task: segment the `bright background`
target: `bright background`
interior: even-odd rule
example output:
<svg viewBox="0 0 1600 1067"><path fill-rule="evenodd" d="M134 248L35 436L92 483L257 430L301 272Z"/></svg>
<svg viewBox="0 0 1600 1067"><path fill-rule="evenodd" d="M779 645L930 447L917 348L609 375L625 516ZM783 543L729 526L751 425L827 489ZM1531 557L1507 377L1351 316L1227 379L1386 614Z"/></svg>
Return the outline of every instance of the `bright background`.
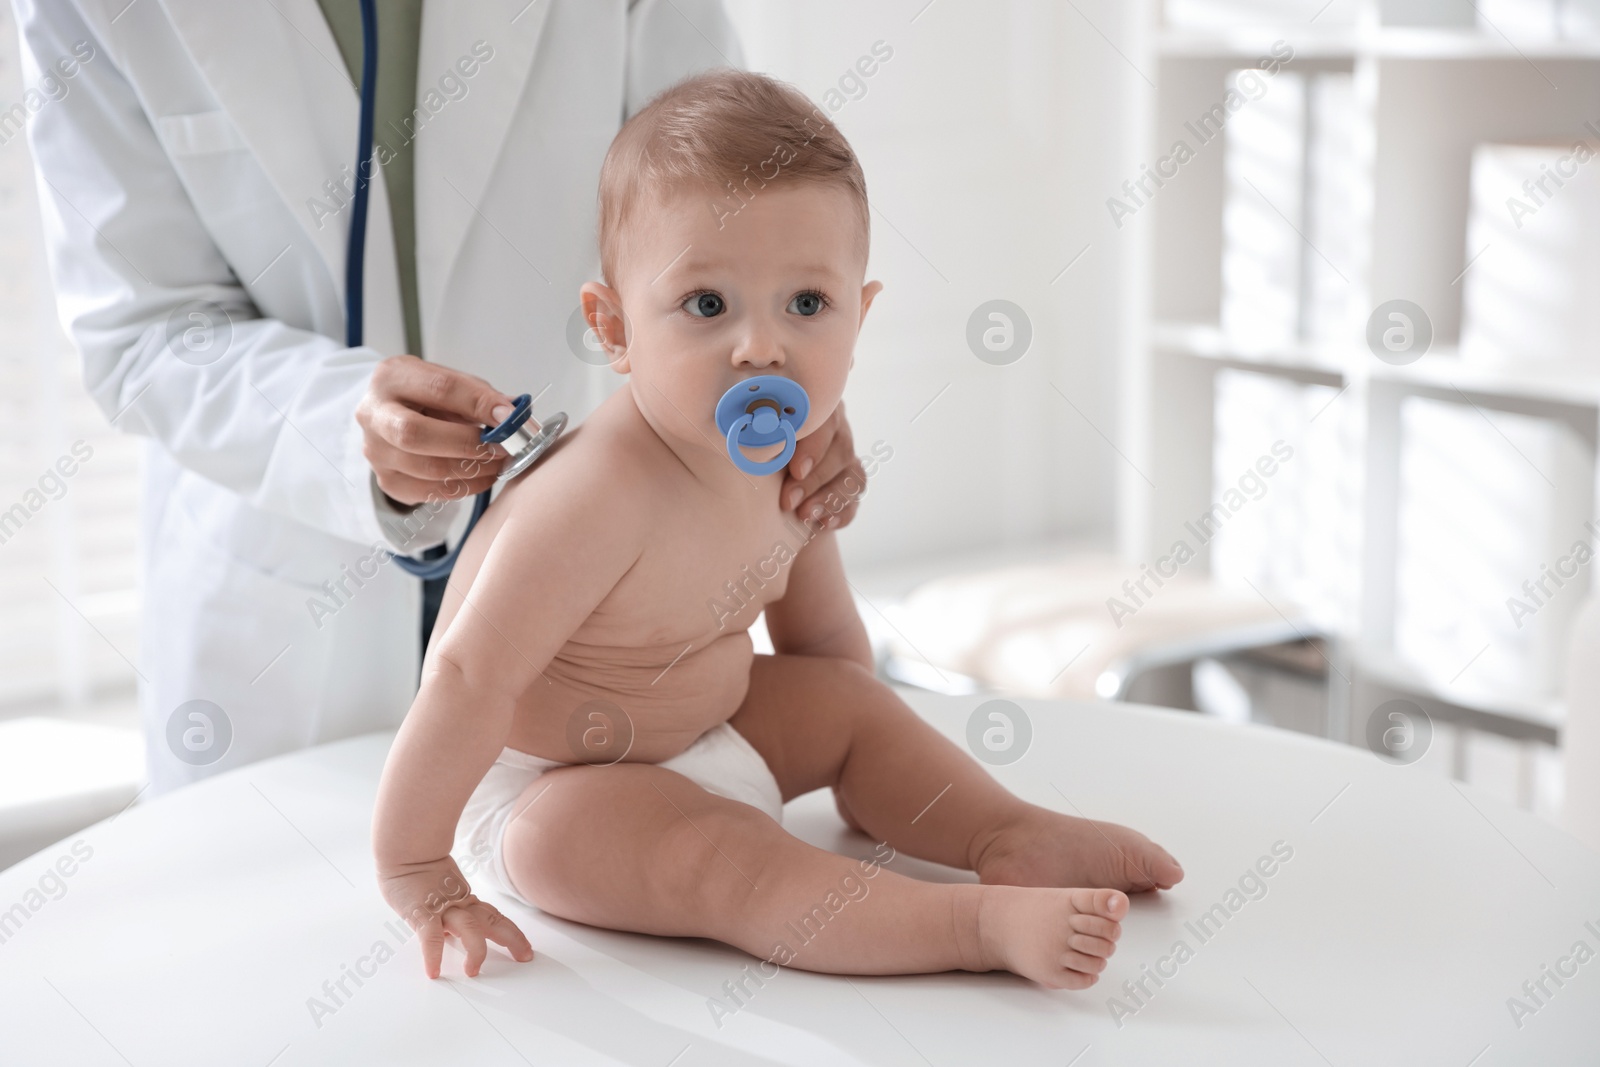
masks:
<svg viewBox="0 0 1600 1067"><path fill-rule="evenodd" d="M1589 586L1585 568L1520 628L1505 603L1580 538L1593 511L1600 370L1591 306L1600 193L1586 170L1525 228L1509 223L1502 201L1554 157L1530 142L1570 145L1600 113L1600 23L1586 3L1359 0L985 0L728 0L751 67L789 80L830 111L863 160L874 212L870 276L886 283L863 329L846 401L860 454L879 441L893 449L841 544L887 676L957 692L1066 693L1074 662L1090 691L1364 743L1366 721L1390 700L1409 700L1434 726L1423 767L1482 785L1551 818L1563 794L1558 749L1568 634ZM46 283L26 141L0 134L0 509L7 508L79 439L95 450L68 488L0 549L0 737L0 810L28 802L52 736L35 719L113 727L135 737L137 441L119 436L84 395ZM1135 640L1114 624L1105 598L1168 550L1278 440L1296 452L1185 571L1195 588L1150 598L1174 632ZM1120 228L1107 207L1203 115L1280 40L1295 57ZM1416 302L1433 327L1429 353L1403 365L1378 359L1365 337L1374 309L1398 297ZM982 360L968 342L969 319L993 299L1020 307L1033 335L1025 355L1003 366ZM0 114L21 96L14 24L0 8ZM125 773L127 748L112 745L84 779ZM1278 627L1273 638L1240 639L1239 612ZM893 50L868 78L853 71L875 48ZM0 866L27 852L0 839ZM960 587L921 585L940 576L965 576ZM1068 580L1054 566L1100 567ZM1044 567L996 577L995 565Z"/></svg>

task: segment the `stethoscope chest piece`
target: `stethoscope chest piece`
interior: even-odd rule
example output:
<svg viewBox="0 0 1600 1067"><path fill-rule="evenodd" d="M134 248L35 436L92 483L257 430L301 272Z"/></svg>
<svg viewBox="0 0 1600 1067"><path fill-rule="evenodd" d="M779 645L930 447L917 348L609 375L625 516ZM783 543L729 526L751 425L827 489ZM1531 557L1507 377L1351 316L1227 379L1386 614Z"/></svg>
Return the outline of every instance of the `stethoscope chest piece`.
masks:
<svg viewBox="0 0 1600 1067"><path fill-rule="evenodd" d="M504 481L526 470L546 452L567 426L568 418L564 412L558 412L541 424L535 422L530 433L531 395L523 394L515 398L512 412L496 426L483 428L479 434L480 444L501 444L510 453L511 461L499 474L497 480ZM486 489L476 496L464 530L457 545L440 557L420 560L397 555L394 560L405 572L426 580L441 579L449 575L466 539L490 504L491 491Z"/></svg>
<svg viewBox="0 0 1600 1067"><path fill-rule="evenodd" d="M715 418L720 431L724 434L729 459L740 469L752 474L762 475L782 469L789 461L795 450L798 430L804 423L809 411L809 399L803 388L791 379L775 375L760 375L741 381L726 391L716 405ZM741 448L766 446L781 443L785 446L779 455L765 462L756 462L743 455Z"/></svg>
<svg viewBox="0 0 1600 1067"><path fill-rule="evenodd" d="M511 456L511 461L499 475L500 481L509 480L528 468L542 456L566 428L568 418L564 412L558 412L542 424L535 423L531 433L526 424L530 420L531 397L528 393L516 397L511 414L499 424L480 432L480 443L501 444Z"/></svg>

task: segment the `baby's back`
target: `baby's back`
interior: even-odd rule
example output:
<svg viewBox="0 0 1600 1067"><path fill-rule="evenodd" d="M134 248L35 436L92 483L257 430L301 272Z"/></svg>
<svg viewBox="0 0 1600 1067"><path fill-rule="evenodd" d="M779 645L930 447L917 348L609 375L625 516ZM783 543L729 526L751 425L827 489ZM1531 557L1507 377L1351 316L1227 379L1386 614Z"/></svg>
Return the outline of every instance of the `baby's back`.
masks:
<svg viewBox="0 0 1600 1067"><path fill-rule="evenodd" d="M745 698L753 650L747 630L766 604L784 595L792 557L802 541L778 508L779 475L734 479L735 489L715 493L692 474L643 420L625 387L617 391L531 470L509 483L464 547L451 578L452 588L469 589L498 530L520 510L564 506L541 494L541 485L575 480L551 477L562 464L594 495L570 509L576 522L620 524L643 532L639 557L562 646L537 680L519 697L508 746L559 762L612 761L625 748L627 761L659 762L681 752L706 730L730 718ZM529 555L519 572L538 575L582 561L539 558L541 545L521 542L496 549ZM430 651L463 604L453 593L442 604ZM527 588L527 611L537 613L541 599L537 578Z"/></svg>

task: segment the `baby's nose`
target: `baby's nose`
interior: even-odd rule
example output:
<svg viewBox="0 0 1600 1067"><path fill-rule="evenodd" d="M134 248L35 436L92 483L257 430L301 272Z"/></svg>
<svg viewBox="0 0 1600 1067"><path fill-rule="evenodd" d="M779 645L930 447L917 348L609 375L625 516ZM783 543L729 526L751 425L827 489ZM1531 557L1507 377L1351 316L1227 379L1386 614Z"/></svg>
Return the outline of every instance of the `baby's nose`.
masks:
<svg viewBox="0 0 1600 1067"><path fill-rule="evenodd" d="M736 365L764 368L783 365L785 358L783 348L774 331L766 329L758 329L752 331L734 351Z"/></svg>

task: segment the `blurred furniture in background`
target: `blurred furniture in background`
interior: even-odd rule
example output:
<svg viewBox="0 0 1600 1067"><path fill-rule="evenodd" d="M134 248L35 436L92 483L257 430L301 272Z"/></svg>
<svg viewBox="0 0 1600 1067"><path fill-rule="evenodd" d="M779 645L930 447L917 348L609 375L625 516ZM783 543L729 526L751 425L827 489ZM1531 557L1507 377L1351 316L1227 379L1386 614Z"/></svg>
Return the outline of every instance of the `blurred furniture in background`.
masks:
<svg viewBox="0 0 1600 1067"><path fill-rule="evenodd" d="M1431 726L1427 766L1463 781L1493 780L1504 798L1551 817L1560 809L1562 692L1573 614L1590 584L1600 433L1600 331L1590 278L1600 278L1600 122L1600 28L1574 5L1491 5L1452 0L1334 0L1314 12L1287 0L1169 0L1144 6L1144 35L1124 50L1146 79L1134 92L1143 122L1121 186L1107 189L1108 240L1137 246L1135 339L1125 354L1116 554L1081 545L1029 560L951 561L877 605L884 676L942 691L1122 697L1310 731L1365 745L1373 713L1399 700Z"/></svg>
<svg viewBox="0 0 1600 1067"><path fill-rule="evenodd" d="M1600 852L1600 654L1600 595L1591 595L1575 619L1569 649L1565 723L1562 745L1565 791L1562 810L1562 826L1592 848Z"/></svg>
<svg viewBox="0 0 1600 1067"><path fill-rule="evenodd" d="M1193 569L1226 589L1252 587L1287 611L1292 603L1328 638L1328 701L1359 745L1377 708L1402 699L1438 725L1440 768L1467 781L1496 764L1515 802L1553 816L1559 810L1561 695L1572 615L1590 583L1600 411L1600 332L1585 325L1597 306L1582 282L1600 267L1600 163L1592 162L1600 84L1600 33L1549 5L1523 19L1504 6L1441 0L1335 0L1311 18L1303 5L1267 0L1170 0L1151 14L1146 49L1129 54L1149 74L1141 157L1131 162L1123 223L1141 242L1145 342L1130 351L1119 554L1150 562L1280 442L1293 452L1201 550Z"/></svg>
<svg viewBox="0 0 1600 1067"><path fill-rule="evenodd" d="M118 813L134 800L144 784L143 740L137 730L42 717L27 717L0 721L0 871L78 830Z"/></svg>
<svg viewBox="0 0 1600 1067"><path fill-rule="evenodd" d="M1138 680L1160 669L1189 664L1201 658L1303 640L1314 635L1309 620L1286 615L1255 593L1230 589L1180 571L1175 562L1160 568L1167 576L1099 554L1073 554L1051 561L952 574L917 585L897 607L898 624L886 647L882 670L890 679L946 692L977 688L1036 698L1129 700ZM1155 702L1191 707L1186 675L1177 677L1178 690Z"/></svg>

